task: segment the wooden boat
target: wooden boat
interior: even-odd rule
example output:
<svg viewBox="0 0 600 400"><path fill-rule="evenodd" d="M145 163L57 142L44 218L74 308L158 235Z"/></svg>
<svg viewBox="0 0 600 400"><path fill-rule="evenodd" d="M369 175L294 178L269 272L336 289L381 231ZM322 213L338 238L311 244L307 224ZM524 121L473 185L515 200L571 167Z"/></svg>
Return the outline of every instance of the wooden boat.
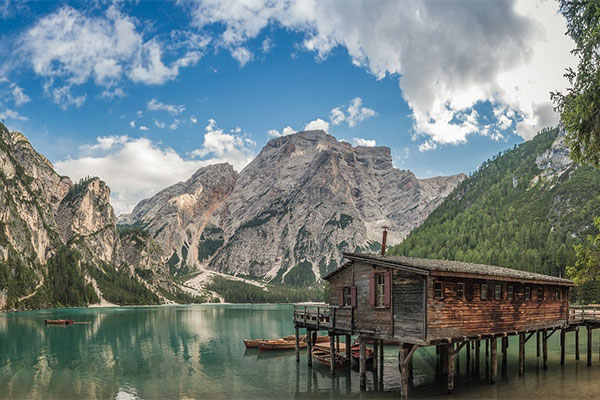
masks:
<svg viewBox="0 0 600 400"><path fill-rule="evenodd" d="M331 354L329 350L325 350L321 347L317 347L312 350L312 356L315 361L329 368L330 368L331 364ZM345 368L349 366L350 362L347 358L337 352L334 357L334 369Z"/></svg>
<svg viewBox="0 0 600 400"><path fill-rule="evenodd" d="M62 319L54 320L50 320L46 319L45 321L44 319L45 324L52 325L70 325L74 323L74 321L72 320Z"/></svg>
<svg viewBox="0 0 600 400"><path fill-rule="evenodd" d="M359 370L360 364L360 345L356 344L351 347L352 369ZM365 352L366 360L366 365L367 369L373 369L373 351L367 347Z"/></svg>
<svg viewBox="0 0 600 400"><path fill-rule="evenodd" d="M259 339L244 339L243 341L246 348L258 348L258 343L257 343Z"/></svg>
<svg viewBox="0 0 600 400"><path fill-rule="evenodd" d="M295 349L295 340L275 339L277 340L261 340L257 341L259 351L274 350L291 350ZM299 341L299 348L307 348L307 342L305 341Z"/></svg>

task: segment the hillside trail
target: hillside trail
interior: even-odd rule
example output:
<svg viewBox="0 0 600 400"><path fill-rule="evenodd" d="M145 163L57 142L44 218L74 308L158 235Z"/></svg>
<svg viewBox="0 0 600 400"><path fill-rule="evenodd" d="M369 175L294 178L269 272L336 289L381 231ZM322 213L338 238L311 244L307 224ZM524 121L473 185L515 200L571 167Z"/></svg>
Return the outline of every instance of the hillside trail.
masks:
<svg viewBox="0 0 600 400"><path fill-rule="evenodd" d="M38 289L44 284L44 278L42 278L42 279L35 288L33 292L25 296L19 298L17 301L20 302L27 299L32 297L37 294Z"/></svg>

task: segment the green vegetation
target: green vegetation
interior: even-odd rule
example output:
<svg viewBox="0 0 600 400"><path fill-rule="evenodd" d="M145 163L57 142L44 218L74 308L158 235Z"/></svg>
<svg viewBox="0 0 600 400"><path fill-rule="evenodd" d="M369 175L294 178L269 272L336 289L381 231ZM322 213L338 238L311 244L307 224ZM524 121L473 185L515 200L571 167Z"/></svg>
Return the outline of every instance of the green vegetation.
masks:
<svg viewBox="0 0 600 400"><path fill-rule="evenodd" d="M222 236L220 238L214 239L209 238L205 238L203 233L201 240L198 246L198 261L202 261L207 259L213 255L224 243L224 240Z"/></svg>
<svg viewBox="0 0 600 400"><path fill-rule="evenodd" d="M429 217L400 244L390 249L389 254L456 260L496 265L557 276L566 276L565 270L568 265L574 265L576 256L573 246L581 242L590 229L589 223L594 215L600 214L600 172L588 167L572 168L560 176L544 178L535 162L536 156L550 147L557 134L557 130L548 130L539 134L533 139L484 163L473 175L463 181Z"/></svg>
<svg viewBox="0 0 600 400"><path fill-rule="evenodd" d="M63 307L76 306L84 306L90 303L97 303L100 301L92 285L86 282L79 267L79 255L76 250L61 246L53 257L47 262L48 270L48 278L45 284L47 296L53 306Z"/></svg>
<svg viewBox="0 0 600 400"><path fill-rule="evenodd" d="M215 292L224 297L226 302L237 303L290 303L304 301L325 301L324 290L322 286L315 286L307 288L297 288L275 285L266 285L267 290L254 285L239 281L235 281L220 277L215 277L212 283L207 285L207 289Z"/></svg>
<svg viewBox="0 0 600 400"><path fill-rule="evenodd" d="M81 179L70 188L69 192L65 196L62 201L66 203L74 199L81 193L87 189L89 183L97 178L95 177L88 176Z"/></svg>
<svg viewBox="0 0 600 400"><path fill-rule="evenodd" d="M575 41L575 48L571 51L578 59L577 71L568 68L565 75L568 79L571 86L566 93L555 92L551 94L557 110L561 115L561 120L568 134L567 139L571 151L570 156L576 161L588 163L596 167L600 167L600 3L596 0L559 0L560 11L566 19L567 25L567 34Z"/></svg>
<svg viewBox="0 0 600 400"><path fill-rule="evenodd" d="M133 305L156 304L160 304L160 299L132 276L123 271L118 271L109 266L102 270L89 265L88 270L90 274L96 281L98 286L102 293L104 298L113 303L121 305Z"/></svg>
<svg viewBox="0 0 600 400"><path fill-rule="evenodd" d="M575 246L575 250L577 259L574 265L568 267L567 271L570 278L580 285L589 283L600 279L600 233L593 235L588 235L585 242ZM600 217L596 217L594 220L594 224L597 229L600 230Z"/></svg>
<svg viewBox="0 0 600 400"><path fill-rule="evenodd" d="M312 263L306 260L301 262L295 266L285 275L284 279L285 283L294 286L304 287L308 286L316 280L316 278L312 270Z"/></svg>
<svg viewBox="0 0 600 400"><path fill-rule="evenodd" d="M326 224L326 226L328 225L332 225L336 227L341 229L345 229L348 226L353 222L353 217L347 214L342 213L339 220L336 220L334 215Z"/></svg>

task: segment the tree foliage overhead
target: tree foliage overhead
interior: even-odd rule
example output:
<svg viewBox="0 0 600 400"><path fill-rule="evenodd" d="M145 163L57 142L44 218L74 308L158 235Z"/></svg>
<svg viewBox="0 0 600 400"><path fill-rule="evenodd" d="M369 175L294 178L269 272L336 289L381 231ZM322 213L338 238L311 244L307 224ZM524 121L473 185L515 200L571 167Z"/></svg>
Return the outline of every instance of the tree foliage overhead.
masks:
<svg viewBox="0 0 600 400"><path fill-rule="evenodd" d="M577 259L574 266L568 267L567 271L570 278L574 280L578 284L586 284L600 278L600 233L595 235L588 235L585 242L575 246L575 250ZM600 217L596 217L594 220L594 224L597 229L600 230Z"/></svg>
<svg viewBox="0 0 600 400"><path fill-rule="evenodd" d="M578 59L578 65L575 71L569 67L565 75L569 80L571 87L567 89L566 93L556 92L551 93L556 109L561 115L561 119L567 132L567 142L570 146L571 156L575 161L591 164L596 167L600 167L600 2L596 0L559 0L560 11L566 19L567 25L567 34L575 41L575 48L571 51Z"/></svg>

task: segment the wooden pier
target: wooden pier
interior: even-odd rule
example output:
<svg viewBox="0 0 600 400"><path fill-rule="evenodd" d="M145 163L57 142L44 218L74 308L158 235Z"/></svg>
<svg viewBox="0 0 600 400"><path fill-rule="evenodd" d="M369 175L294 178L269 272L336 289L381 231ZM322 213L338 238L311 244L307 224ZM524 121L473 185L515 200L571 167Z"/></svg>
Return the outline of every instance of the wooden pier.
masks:
<svg viewBox="0 0 600 400"><path fill-rule="evenodd" d="M491 385L497 382L499 372L503 378L507 376L507 353L510 336L518 336L519 376L526 375L525 358L527 344L535 340L536 354L543 370L548 368L548 339L556 333L560 336L560 363L564 365L566 334L575 334L575 358L579 359L579 329L587 329L587 365L592 364L592 330L600 327L600 305L580 306L569 305L569 290L573 283L564 279L497 267L448 261L428 260L344 253L348 262L326 277L330 284L330 304L314 305L294 305L293 319L297 335L300 328L307 329L309 338L318 331L327 331L330 337L330 354L336 354L336 344L342 335L349 344L351 335L357 336L360 351L359 376L361 389L366 389L366 348L371 345L374 353L374 372L382 379L384 343L398 343L401 397L406 400L412 381L412 364L415 353L422 347L436 346L436 375L446 381L448 394L454 391L455 377L462 366L469 375L479 376L481 369L485 369L485 376ZM466 365L460 365L459 352L465 352ZM484 368L480 365L485 351ZM311 364L310 347L307 361ZM330 374L336 374L332 365Z"/></svg>

